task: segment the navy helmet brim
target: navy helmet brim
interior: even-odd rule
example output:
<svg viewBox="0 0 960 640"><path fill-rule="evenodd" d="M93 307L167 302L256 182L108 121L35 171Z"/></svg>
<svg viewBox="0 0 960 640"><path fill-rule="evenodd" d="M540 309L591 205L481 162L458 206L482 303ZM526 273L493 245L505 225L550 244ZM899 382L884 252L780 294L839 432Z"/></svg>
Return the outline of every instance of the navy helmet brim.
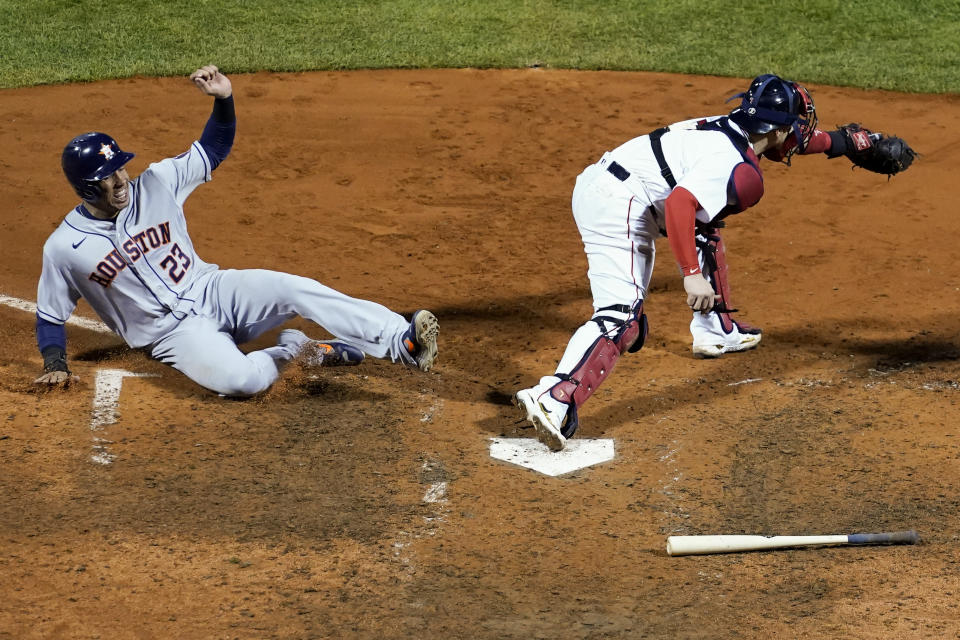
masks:
<svg viewBox="0 0 960 640"><path fill-rule="evenodd" d="M749 133L760 135L768 133L785 125L766 122L748 114L739 107L737 107L729 113L728 118L745 131Z"/></svg>
<svg viewBox="0 0 960 640"><path fill-rule="evenodd" d="M115 153L113 158L112 158L102 165L86 179L97 181L105 179L120 169L132 159L135 155L134 153L121 151L122 152Z"/></svg>

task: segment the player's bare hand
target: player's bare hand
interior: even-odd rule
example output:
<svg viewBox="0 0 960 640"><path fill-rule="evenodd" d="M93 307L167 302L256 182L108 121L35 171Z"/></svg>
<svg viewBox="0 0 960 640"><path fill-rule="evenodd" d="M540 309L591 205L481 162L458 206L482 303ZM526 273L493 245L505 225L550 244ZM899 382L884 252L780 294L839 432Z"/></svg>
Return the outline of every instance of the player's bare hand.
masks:
<svg viewBox="0 0 960 640"><path fill-rule="evenodd" d="M34 381L35 384L41 385L54 386L61 385L66 386L79 380L78 376L72 375L65 371L52 371L46 373Z"/></svg>
<svg viewBox="0 0 960 640"><path fill-rule="evenodd" d="M711 284L700 274L689 275L684 277L683 282L684 288L687 294L687 303L692 310L704 312L713 309L714 305L719 301L720 297L714 290Z"/></svg>
<svg viewBox="0 0 960 640"><path fill-rule="evenodd" d="M232 85L228 77L219 71L215 65L208 65L198 69L191 74L190 78L199 89L205 94L218 98L228 98L232 93Z"/></svg>

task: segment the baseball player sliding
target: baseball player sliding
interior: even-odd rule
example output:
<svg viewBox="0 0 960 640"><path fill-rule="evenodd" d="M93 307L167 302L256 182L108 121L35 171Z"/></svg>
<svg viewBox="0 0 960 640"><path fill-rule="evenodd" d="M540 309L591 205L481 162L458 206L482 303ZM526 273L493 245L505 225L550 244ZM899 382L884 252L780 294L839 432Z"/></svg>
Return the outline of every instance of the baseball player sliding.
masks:
<svg viewBox="0 0 960 640"><path fill-rule="evenodd" d="M631 140L604 155L580 174L573 189L572 210L587 253L594 315L574 333L553 375L544 376L536 386L516 392L515 401L535 428L539 439L553 450L561 450L578 427L577 411L606 378L622 354L640 350L648 333L644 304L653 268L656 237L666 235L681 272L688 305L694 312L690 327L695 356L708 357L757 348L763 333L733 319L723 242L719 230L725 218L755 205L765 192L759 157L790 163L793 154L826 153L830 158L845 155L858 165L888 175L908 168L915 153L901 140L874 133L851 123L828 133L818 129L814 103L804 86L770 74L756 77L740 97L741 103L726 116L714 116L677 123Z"/></svg>
<svg viewBox="0 0 960 640"><path fill-rule="evenodd" d="M111 136L93 131L76 137L63 149L63 172L82 200L65 218L44 245L42 272L38 288L37 337L45 372L36 382L55 385L69 380L64 323L83 297L103 320L132 347L144 349L204 387L227 396L250 396L268 389L278 377L280 368L302 353L313 364L357 364L367 354L430 370L437 355L438 321L428 310L417 311L409 321L378 303L352 298L308 278L266 270L223 270L200 259L188 234L183 204L196 187L207 180L231 151L236 123L231 81L213 65L198 69L189 77L201 92L214 98L213 111L199 139L180 155L151 164L140 176L131 180L125 167L134 154L123 151ZM311 320L339 339L328 342L314 341L298 330L281 330L276 346L245 354L236 347L296 316Z"/></svg>

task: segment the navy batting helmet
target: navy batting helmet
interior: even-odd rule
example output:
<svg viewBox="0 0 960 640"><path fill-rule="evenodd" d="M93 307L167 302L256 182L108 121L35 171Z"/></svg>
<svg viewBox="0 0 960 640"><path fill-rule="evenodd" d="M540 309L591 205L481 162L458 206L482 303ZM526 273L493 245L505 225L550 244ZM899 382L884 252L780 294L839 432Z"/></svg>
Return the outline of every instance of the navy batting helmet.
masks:
<svg viewBox="0 0 960 640"><path fill-rule="evenodd" d="M62 153L62 168L67 179L81 198L90 201L96 201L103 193L98 183L120 169L135 156L131 153L122 151L114 139L106 134L98 132L89 132L76 137L67 144Z"/></svg>
<svg viewBox="0 0 960 640"><path fill-rule="evenodd" d="M788 126L794 130L799 150L804 149L816 126L817 121L813 99L804 87L794 82L786 80L772 74L765 74L755 77L747 91L736 95L728 99L742 98L741 104L730 112L729 119L748 132L755 134L764 134L776 129Z"/></svg>

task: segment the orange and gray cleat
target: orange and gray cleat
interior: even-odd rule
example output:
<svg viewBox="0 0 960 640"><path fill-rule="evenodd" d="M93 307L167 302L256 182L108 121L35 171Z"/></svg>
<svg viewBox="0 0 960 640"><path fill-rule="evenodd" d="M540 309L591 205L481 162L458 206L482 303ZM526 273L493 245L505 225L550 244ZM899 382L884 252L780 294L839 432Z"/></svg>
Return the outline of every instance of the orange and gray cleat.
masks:
<svg viewBox="0 0 960 640"><path fill-rule="evenodd" d="M333 366L352 366L359 365L364 359L365 355L363 351L356 347L347 343L339 341L317 341L314 346L322 357L319 365L324 367Z"/></svg>
<svg viewBox="0 0 960 640"><path fill-rule="evenodd" d="M413 314L409 328L403 336L403 344L409 354L422 371L430 371L437 356L437 340L439 332L438 321L434 314L426 310L419 310Z"/></svg>

